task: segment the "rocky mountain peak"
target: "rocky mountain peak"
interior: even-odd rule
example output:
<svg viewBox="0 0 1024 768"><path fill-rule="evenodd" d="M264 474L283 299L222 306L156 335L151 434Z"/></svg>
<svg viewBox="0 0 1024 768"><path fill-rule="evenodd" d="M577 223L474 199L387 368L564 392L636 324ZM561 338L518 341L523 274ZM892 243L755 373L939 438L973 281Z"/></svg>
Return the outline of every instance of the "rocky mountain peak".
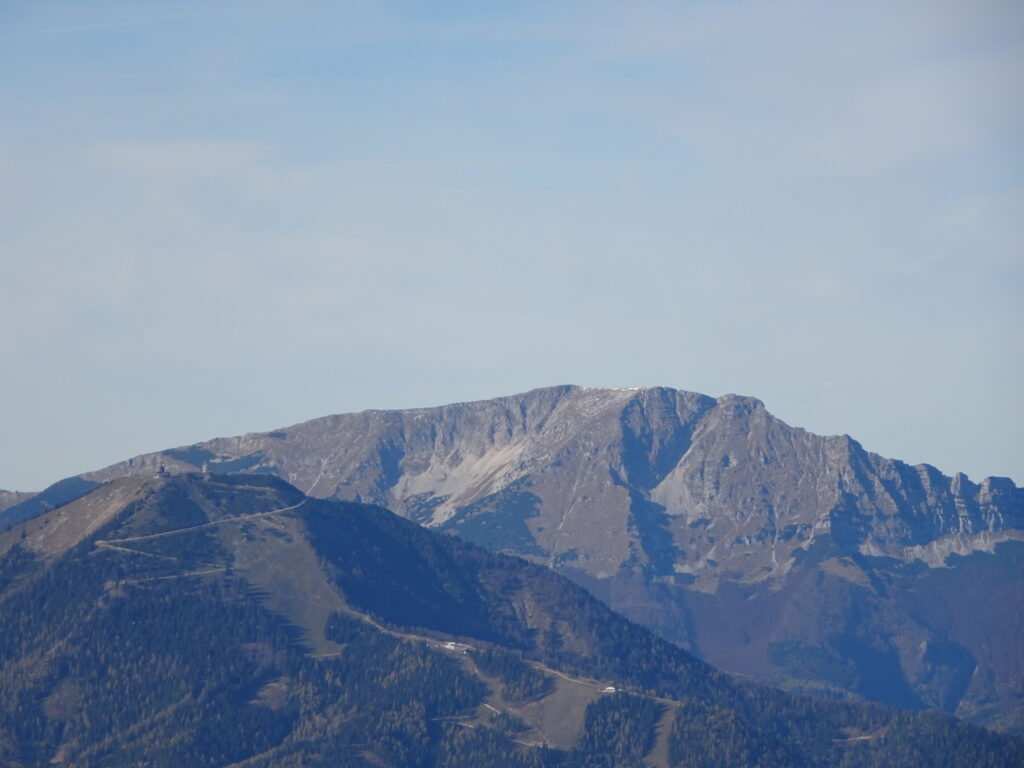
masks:
<svg viewBox="0 0 1024 768"><path fill-rule="evenodd" d="M427 525L454 527L468 535L496 517L514 516L515 544L489 543L578 567L598 577L635 563L659 577L684 575L713 590L724 572L741 573L747 581L780 576L825 533L852 554L871 554L942 564L921 548L955 535L935 551L989 551L999 539L1015 538L1023 517L1021 491L1008 481L989 479L976 486L964 476L948 478L927 465L914 467L870 453L849 435L822 437L788 425L771 415L759 399L729 393L717 398L667 387L586 387L560 384L502 398L401 411L370 411L330 416L268 433L220 439L133 459L84 477L95 483L118 475L203 470L214 472L261 471L277 474L313 495L379 503Z"/></svg>

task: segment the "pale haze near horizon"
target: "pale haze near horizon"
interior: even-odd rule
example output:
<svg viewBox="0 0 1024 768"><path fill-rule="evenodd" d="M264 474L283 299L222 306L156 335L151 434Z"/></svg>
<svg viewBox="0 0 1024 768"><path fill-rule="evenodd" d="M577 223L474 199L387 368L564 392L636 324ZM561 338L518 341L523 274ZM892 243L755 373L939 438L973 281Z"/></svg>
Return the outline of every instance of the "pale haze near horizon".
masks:
<svg viewBox="0 0 1024 768"><path fill-rule="evenodd" d="M716 395L733 392L755 396L786 422L823 434L850 433L870 451L951 472L1024 478L1024 301L1024 99L1024 8L1015 2L462 3L62 3L9 1L0 9L0 361L0 488L31 490L139 453L353 410L426 406L497 396L560 383L600 386L664 385Z"/></svg>

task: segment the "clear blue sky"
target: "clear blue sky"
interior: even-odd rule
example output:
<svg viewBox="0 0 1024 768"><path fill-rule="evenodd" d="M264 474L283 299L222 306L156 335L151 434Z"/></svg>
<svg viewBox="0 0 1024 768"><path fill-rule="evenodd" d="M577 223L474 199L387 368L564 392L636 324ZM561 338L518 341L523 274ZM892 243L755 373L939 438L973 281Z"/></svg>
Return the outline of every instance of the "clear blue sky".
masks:
<svg viewBox="0 0 1024 768"><path fill-rule="evenodd" d="M1014 1L702 2L64 2L4 0L0 8L0 487L30 490L141 452L353 410L421 406L501 395L550 384L666 385L713 394L753 394L787 422L821 433L850 433L872 451L971 475L1024 475L1024 4Z"/></svg>

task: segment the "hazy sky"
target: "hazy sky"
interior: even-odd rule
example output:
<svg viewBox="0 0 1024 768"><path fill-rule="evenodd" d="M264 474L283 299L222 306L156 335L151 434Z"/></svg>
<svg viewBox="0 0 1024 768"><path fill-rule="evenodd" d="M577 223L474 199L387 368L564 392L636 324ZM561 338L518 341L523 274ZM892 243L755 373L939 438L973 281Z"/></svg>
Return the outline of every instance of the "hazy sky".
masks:
<svg viewBox="0 0 1024 768"><path fill-rule="evenodd" d="M0 1L0 487L29 490L136 454L218 436L269 429L336 412L431 405L503 395L550 384L667 385L717 395L733 392L758 396L782 420L821 433L849 433L875 452L971 475L1024 475L1024 7L1019 1L673 2L102 2Z"/></svg>

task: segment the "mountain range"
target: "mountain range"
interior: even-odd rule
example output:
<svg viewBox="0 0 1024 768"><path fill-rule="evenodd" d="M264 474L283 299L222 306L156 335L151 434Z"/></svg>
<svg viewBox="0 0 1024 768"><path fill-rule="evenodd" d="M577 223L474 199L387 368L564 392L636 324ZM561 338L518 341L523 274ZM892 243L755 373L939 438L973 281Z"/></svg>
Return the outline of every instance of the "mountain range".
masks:
<svg viewBox="0 0 1024 768"><path fill-rule="evenodd" d="M796 692L837 699L876 701L908 709L938 709L999 730L1024 731L1024 492L1004 477L972 482L963 473L948 477L928 465L912 466L868 452L850 436L817 436L776 419L754 398L731 395L717 398L663 387L614 389L559 386L503 398L431 408L335 415L264 433L212 440L140 456L57 484L0 512L6 527L33 519L113 479L187 473L276 475L312 497L379 505L435 531L450 533L495 552L514 554L564 575L622 614L721 669Z"/></svg>
<svg viewBox="0 0 1024 768"><path fill-rule="evenodd" d="M312 498L269 475L181 473L172 477L126 477L104 483L81 497L0 533L0 763L7 766L233 766L237 768L319 766L489 768L706 768L726 766L873 768L887 765L999 768L1024 762L1024 740L969 726L941 713L907 713L877 705L814 700L735 680L625 619L553 570L428 530L378 507Z"/></svg>

